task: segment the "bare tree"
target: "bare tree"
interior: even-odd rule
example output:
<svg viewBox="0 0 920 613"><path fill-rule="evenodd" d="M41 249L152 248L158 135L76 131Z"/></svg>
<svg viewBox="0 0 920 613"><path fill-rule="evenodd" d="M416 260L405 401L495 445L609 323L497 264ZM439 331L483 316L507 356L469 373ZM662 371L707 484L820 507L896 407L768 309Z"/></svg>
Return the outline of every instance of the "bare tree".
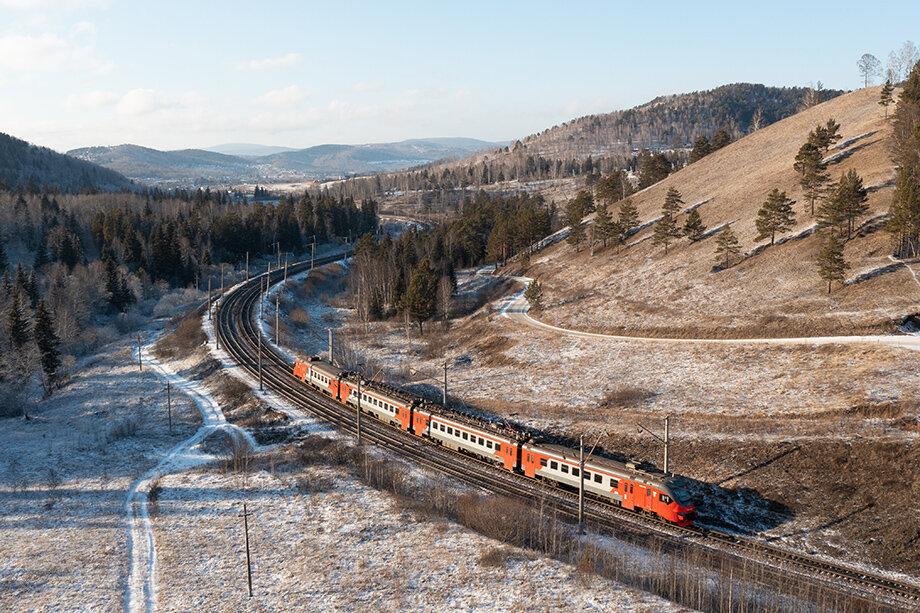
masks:
<svg viewBox="0 0 920 613"><path fill-rule="evenodd" d="M860 74L864 79L864 87L868 87L873 78L881 73L881 62L873 55L865 52L858 61L857 64Z"/></svg>
<svg viewBox="0 0 920 613"><path fill-rule="evenodd" d="M892 51L889 53L888 66L886 73L887 80L891 81L891 83L897 83L901 81L901 77L903 70L903 61L899 52Z"/></svg>
<svg viewBox="0 0 920 613"><path fill-rule="evenodd" d="M899 81L907 79L914 66L920 59L920 51L913 42L908 40L902 46L898 53L900 61L903 78L898 78Z"/></svg>

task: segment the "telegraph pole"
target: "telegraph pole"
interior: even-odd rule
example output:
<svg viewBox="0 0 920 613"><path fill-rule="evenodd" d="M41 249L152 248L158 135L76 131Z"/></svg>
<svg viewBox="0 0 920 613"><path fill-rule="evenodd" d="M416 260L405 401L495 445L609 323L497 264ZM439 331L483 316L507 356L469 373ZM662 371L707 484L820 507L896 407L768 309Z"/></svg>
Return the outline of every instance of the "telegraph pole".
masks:
<svg viewBox="0 0 920 613"><path fill-rule="evenodd" d="M259 301L260 305L259 326L257 327L258 345L258 362L259 384L259 390L263 392L262 362L262 336L261 331L262 309L262 292L263 282L260 278L260 299Z"/></svg>
<svg viewBox="0 0 920 613"><path fill-rule="evenodd" d="M172 435L172 430L171 407L171 398L170 383L171 382L167 381L167 403L168 415L169 431Z"/></svg>
<svg viewBox="0 0 920 613"><path fill-rule="evenodd" d="M251 568L250 551L248 535L248 518L251 514L247 512L246 501L243 505L244 507L242 515L244 522L245 545L246 551L247 577L248 581L248 594L250 598L253 596L252 589L252 577Z"/></svg>
<svg viewBox="0 0 920 613"><path fill-rule="evenodd" d="M580 453L579 457L580 475L578 506L578 526L579 534L585 534L584 513L584 472L585 468L584 445L584 435L580 435Z"/></svg>
<svg viewBox="0 0 920 613"><path fill-rule="evenodd" d="M209 276L208 283L208 319L210 322L211 318L211 279Z"/></svg>
<svg viewBox="0 0 920 613"><path fill-rule="evenodd" d="M358 374L358 385L357 390L358 394L357 401L356 427L357 431L357 443L360 447L361 443L361 379L362 377L360 371Z"/></svg>
<svg viewBox="0 0 920 613"><path fill-rule="evenodd" d="M329 331L329 361L331 365L333 362L333 329L329 327L328 333Z"/></svg>
<svg viewBox="0 0 920 613"><path fill-rule="evenodd" d="M249 253L247 250L246 255L246 271L245 273L247 282L249 279Z"/></svg>
<svg viewBox="0 0 920 613"><path fill-rule="evenodd" d="M314 236L314 241L311 245L311 268L310 266L311 272L314 267L315 247L316 246L315 242L315 238Z"/></svg>
<svg viewBox="0 0 920 613"><path fill-rule="evenodd" d="M669 422L670 416L666 416L664 419L665 423L665 433L664 438L656 434L641 424L637 424L637 431L644 431L664 444L664 473L669 475Z"/></svg>
<svg viewBox="0 0 920 613"><path fill-rule="evenodd" d="M275 325L275 343L278 344L279 342L279 321L280 299L280 291L276 295L276 302Z"/></svg>
<svg viewBox="0 0 920 613"><path fill-rule="evenodd" d="M442 404L446 407L448 406L447 395L447 370L448 366L446 360L443 365L444 371L443 389Z"/></svg>
<svg viewBox="0 0 920 613"><path fill-rule="evenodd" d="M224 268L223 263L222 261L220 265L221 279L221 287L220 294L222 297L224 290Z"/></svg>
<svg viewBox="0 0 920 613"><path fill-rule="evenodd" d="M142 366L141 345L141 336L139 332L137 336L138 340L138 361L139 371L142 372Z"/></svg>

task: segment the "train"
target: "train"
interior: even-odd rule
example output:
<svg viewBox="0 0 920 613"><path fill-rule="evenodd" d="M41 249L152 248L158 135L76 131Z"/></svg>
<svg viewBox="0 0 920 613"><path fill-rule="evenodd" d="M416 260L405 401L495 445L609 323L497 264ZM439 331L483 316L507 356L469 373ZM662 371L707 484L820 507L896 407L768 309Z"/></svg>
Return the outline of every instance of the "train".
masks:
<svg viewBox="0 0 920 613"><path fill-rule="evenodd" d="M434 443L493 464L504 469L566 489L578 491L582 478L578 449L547 442L525 430L506 423L500 423L457 412L384 383L363 378L360 374L339 368L316 355L305 361L295 360L292 375L336 401L410 434L428 439ZM682 526L690 526L696 516L692 495L683 480L646 465L599 457L584 462L584 493L623 508L640 512Z"/></svg>

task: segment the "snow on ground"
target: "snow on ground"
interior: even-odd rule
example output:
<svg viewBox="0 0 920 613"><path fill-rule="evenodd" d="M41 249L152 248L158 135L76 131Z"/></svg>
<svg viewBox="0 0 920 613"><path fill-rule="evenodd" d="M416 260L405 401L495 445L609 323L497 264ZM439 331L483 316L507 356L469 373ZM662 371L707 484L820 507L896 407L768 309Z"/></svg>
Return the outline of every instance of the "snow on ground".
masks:
<svg viewBox="0 0 920 613"><path fill-rule="evenodd" d="M168 430L165 387L146 366L141 373L132 357L133 338L117 341L75 365L73 378L50 398L42 401L30 420L5 419L0 428L0 521L4 541L0 558L0 611L73 610L124 610L128 570L128 555L124 505L129 490L137 479L157 463L164 453L197 430L202 418L193 403L176 393L172 398L173 434Z"/></svg>

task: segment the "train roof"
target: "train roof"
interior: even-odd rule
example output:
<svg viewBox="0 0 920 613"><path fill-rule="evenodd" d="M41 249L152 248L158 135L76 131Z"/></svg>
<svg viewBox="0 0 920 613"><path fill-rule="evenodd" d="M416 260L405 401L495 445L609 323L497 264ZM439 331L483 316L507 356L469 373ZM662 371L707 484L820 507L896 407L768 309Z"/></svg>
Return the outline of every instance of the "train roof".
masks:
<svg viewBox="0 0 920 613"><path fill-rule="evenodd" d="M447 419L491 433L503 436L517 442L524 442L530 438L530 434L514 427L509 424L496 422L470 414L461 412L446 408L439 404L429 402L425 401L421 408L443 419Z"/></svg>
<svg viewBox="0 0 920 613"><path fill-rule="evenodd" d="M644 463L638 463L629 461L623 462L603 457L592 457L585 461L585 468L589 470L608 471L625 478L657 487L673 486L677 485L674 478L664 473L652 465ZM524 445L525 449L530 450L543 451L575 464L579 464L579 450L561 445L548 443L529 443Z"/></svg>
<svg viewBox="0 0 920 613"><path fill-rule="evenodd" d="M317 360L311 360L309 364L314 369L333 378L337 378L347 371L345 371L323 360L315 359Z"/></svg>

